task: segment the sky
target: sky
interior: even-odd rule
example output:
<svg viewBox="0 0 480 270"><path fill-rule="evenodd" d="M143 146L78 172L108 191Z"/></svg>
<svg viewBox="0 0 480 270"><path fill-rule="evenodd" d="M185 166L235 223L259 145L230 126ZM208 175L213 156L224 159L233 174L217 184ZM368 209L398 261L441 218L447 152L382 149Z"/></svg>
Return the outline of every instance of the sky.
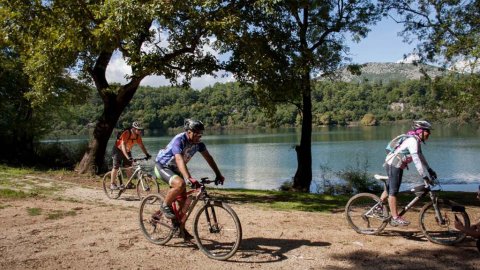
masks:
<svg viewBox="0 0 480 270"><path fill-rule="evenodd" d="M404 56L413 52L416 44L408 44L403 42L403 38L397 35L402 29L402 25L395 23L391 18L385 18L372 28L367 37L358 43L350 42L349 44L352 63L361 64L372 62L397 62L404 61ZM125 75L131 73L131 69L123 60L119 54L115 54L107 68L107 80L113 82L126 83ZM235 81L231 74L226 77L222 77L223 73L219 72L217 77L211 76L203 76L199 78L193 78L191 82L191 87L195 89L202 89L218 82L221 83ZM164 77L158 76L149 76L142 80L141 85L157 87L171 85Z"/></svg>

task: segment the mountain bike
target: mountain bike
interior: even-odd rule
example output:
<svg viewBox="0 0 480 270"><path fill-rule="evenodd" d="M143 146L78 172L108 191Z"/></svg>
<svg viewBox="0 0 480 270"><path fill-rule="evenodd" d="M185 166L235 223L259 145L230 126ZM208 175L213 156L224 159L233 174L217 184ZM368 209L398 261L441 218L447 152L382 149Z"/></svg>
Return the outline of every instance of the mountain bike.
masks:
<svg viewBox="0 0 480 270"><path fill-rule="evenodd" d="M140 227L145 237L154 244L163 245L172 239L173 236L178 236L185 235L185 225L187 220L198 202L202 202L194 216L193 225L193 232L194 238L198 247L204 254L210 258L218 260L226 260L233 256L239 247L242 239L242 228L238 217L232 208L224 202L212 199L208 194L205 185L212 183L219 184L214 180L210 180L207 178L202 178L199 182L199 187L188 191L186 199L179 195L171 205L176 217L175 219L169 219L164 216L160 209L164 200L163 194L151 194L144 198L141 203L139 213L139 219ZM179 205L183 205L182 209Z"/></svg>
<svg viewBox="0 0 480 270"><path fill-rule="evenodd" d="M127 189L132 189L136 188L136 192L140 200L141 199L152 193L159 193L159 186L155 179L148 173L145 170L143 166L139 161L143 161L148 159L145 157L143 158L134 158L133 162L131 167L125 167L118 170L116 181L118 185L118 189L110 189L111 177L111 171L106 173L103 178L103 187L104 191L108 198L112 199L116 199L120 197ZM133 172L130 178L128 180L124 175L124 171L131 168L134 168Z"/></svg>
<svg viewBox="0 0 480 270"><path fill-rule="evenodd" d="M454 226L455 217L459 218L465 226L470 226L470 221L469 216L465 211L465 207L447 199L438 199L437 190L431 190L435 185L424 180L424 185L420 185L410 189L416 196L400 211L399 216L402 216L420 200L428 195L431 201L425 204L421 209L419 213L419 221L420 229L428 240L434 243L445 245L452 245L461 242L467 235L455 229ZM370 193L360 193L352 197L347 203L345 209L345 216L348 223L357 233L372 235L376 235L383 231L392 219L386 204L382 202L378 196ZM375 179L382 181L385 186L388 178L387 176L374 175Z"/></svg>

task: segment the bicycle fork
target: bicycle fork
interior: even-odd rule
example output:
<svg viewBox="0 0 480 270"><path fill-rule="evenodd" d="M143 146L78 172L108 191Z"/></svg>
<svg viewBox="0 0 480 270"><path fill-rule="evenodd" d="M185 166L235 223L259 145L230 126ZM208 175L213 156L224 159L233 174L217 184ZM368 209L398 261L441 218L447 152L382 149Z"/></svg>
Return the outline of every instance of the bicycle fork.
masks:
<svg viewBox="0 0 480 270"><path fill-rule="evenodd" d="M210 233L219 233L220 231L219 227L218 226L217 219L214 206L208 202L207 201L207 206L205 212L206 217L209 228ZM212 226L212 220L211 220L212 218L214 223ZM209 210L209 208L211 213L210 215ZM209 216L211 215L212 217Z"/></svg>
<svg viewBox="0 0 480 270"><path fill-rule="evenodd" d="M432 193L430 193L430 197L432 201L434 210L435 211L435 215L437 219L437 222L441 225L445 225L446 223L446 219L444 219L438 206L438 197L436 196Z"/></svg>

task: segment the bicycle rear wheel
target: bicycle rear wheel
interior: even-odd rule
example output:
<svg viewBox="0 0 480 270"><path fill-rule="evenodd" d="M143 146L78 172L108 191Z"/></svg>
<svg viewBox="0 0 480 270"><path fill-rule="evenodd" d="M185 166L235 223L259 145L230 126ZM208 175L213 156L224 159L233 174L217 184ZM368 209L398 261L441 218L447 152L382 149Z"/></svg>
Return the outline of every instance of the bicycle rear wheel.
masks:
<svg viewBox="0 0 480 270"><path fill-rule="evenodd" d="M389 216L387 207L383 204L379 204L380 198L374 194L366 193L361 193L352 197L347 203L345 209L345 217L349 225L358 233L371 235L380 233L385 228L388 223L388 218Z"/></svg>
<svg viewBox="0 0 480 270"><path fill-rule="evenodd" d="M218 260L226 260L235 254L240 245L242 237L242 228L238 217L234 211L226 204L218 201L210 201L199 209L195 215L195 217L193 225L194 235L197 245L202 252L210 258Z"/></svg>
<svg viewBox="0 0 480 270"><path fill-rule="evenodd" d="M419 224L423 233L431 242L443 245L452 245L461 242L466 236L465 234L459 231L454 228L455 214L466 227L470 226L470 222L468 214L465 212L455 212L452 203L447 200L438 200L437 206L444 221L443 225L437 216L432 202L430 202L423 207L420 212Z"/></svg>
<svg viewBox="0 0 480 270"><path fill-rule="evenodd" d="M159 192L159 186L155 179L151 176L147 174L143 174L139 179L136 188L137 194L140 199L142 199L150 194L158 194Z"/></svg>
<svg viewBox="0 0 480 270"><path fill-rule="evenodd" d="M105 174L103 178L103 189L107 197L111 199L118 199L123 191L120 189L110 189L111 179L111 174L112 172L110 171ZM118 186L123 183L122 180L123 180L120 171L117 174L116 182Z"/></svg>
<svg viewBox="0 0 480 270"><path fill-rule="evenodd" d="M147 239L151 242L155 244L162 245L168 242L173 236L174 230L172 222L170 219L166 218L160 210L161 204L162 206L164 200L162 196L158 194L150 194L143 199L140 206L139 215L139 222L140 228Z"/></svg>

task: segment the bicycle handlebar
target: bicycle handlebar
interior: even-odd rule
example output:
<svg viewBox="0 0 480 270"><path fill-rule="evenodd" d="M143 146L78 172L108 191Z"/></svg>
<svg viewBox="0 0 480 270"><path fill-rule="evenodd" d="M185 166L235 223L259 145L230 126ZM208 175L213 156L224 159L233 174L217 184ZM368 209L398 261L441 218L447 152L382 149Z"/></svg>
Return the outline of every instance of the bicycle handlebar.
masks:
<svg viewBox="0 0 480 270"><path fill-rule="evenodd" d="M220 181L216 180L211 180L207 177L204 177L200 179L200 183L204 185L206 184L215 183L215 185L218 185L218 182Z"/></svg>
<svg viewBox="0 0 480 270"><path fill-rule="evenodd" d="M135 162L144 160L148 160L150 158L144 157L142 158L133 158L134 163Z"/></svg>

